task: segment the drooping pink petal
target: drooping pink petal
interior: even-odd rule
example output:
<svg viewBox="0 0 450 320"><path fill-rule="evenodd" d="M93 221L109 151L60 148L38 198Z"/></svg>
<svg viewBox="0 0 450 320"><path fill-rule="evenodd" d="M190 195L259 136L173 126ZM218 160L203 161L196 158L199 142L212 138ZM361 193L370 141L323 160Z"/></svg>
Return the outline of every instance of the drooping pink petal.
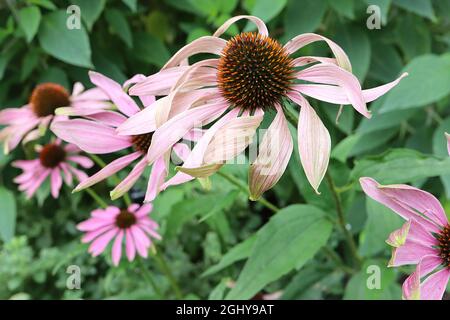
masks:
<svg viewBox="0 0 450 320"><path fill-rule="evenodd" d="M34 179L30 180L30 184L27 185L25 192L28 199L30 199L48 176L50 175L50 169L45 169L37 176ZM21 189L19 186L19 190Z"/></svg>
<svg viewBox="0 0 450 320"><path fill-rule="evenodd" d="M81 242L84 243L88 243L92 241L101 235L110 230L116 227L112 224L109 224L105 226L100 228L94 229L93 231L89 231L85 233L81 239Z"/></svg>
<svg viewBox="0 0 450 320"><path fill-rule="evenodd" d="M321 63L337 64L337 63L336 59L332 58L321 57L313 56L300 56L302 57L295 58L293 62L294 67L299 67L314 63L320 62Z"/></svg>
<svg viewBox="0 0 450 320"><path fill-rule="evenodd" d="M118 228L114 228L107 232L106 232L94 240L91 244L88 250L94 257L97 256L103 252L110 241L115 237L118 232Z"/></svg>
<svg viewBox="0 0 450 320"><path fill-rule="evenodd" d="M402 299L407 300L420 300L420 264L419 264L416 269L404 282L402 286Z"/></svg>
<svg viewBox="0 0 450 320"><path fill-rule="evenodd" d="M144 171L147 166L147 160L144 156L135 166L126 178L121 181L110 193L110 196L112 200L116 200L122 196L131 189L136 182L142 175Z"/></svg>
<svg viewBox="0 0 450 320"><path fill-rule="evenodd" d="M291 54L295 52L305 46L311 43L319 41L325 41L332 51L337 61L339 66L350 72L352 71L352 67L349 59L347 55L341 47L334 42L327 38L317 34L311 33L305 33L295 37L287 43L284 47L287 51Z"/></svg>
<svg viewBox="0 0 450 320"><path fill-rule="evenodd" d="M85 172L78 169L72 166L68 166L69 170L73 173L79 182L82 182L88 179L88 176Z"/></svg>
<svg viewBox="0 0 450 320"><path fill-rule="evenodd" d="M84 151L89 153L100 154L115 152L129 147L132 145L130 137L121 136L117 135L114 128L105 125L97 122L83 119L75 119L73 120L53 122L50 129L60 138L67 142L75 144Z"/></svg>
<svg viewBox="0 0 450 320"><path fill-rule="evenodd" d="M62 184L62 180L61 173L58 168L56 168L51 171L50 181L51 187L51 193L54 199L58 198L60 189L61 189Z"/></svg>
<svg viewBox="0 0 450 320"><path fill-rule="evenodd" d="M299 94L291 93L289 96L292 100L301 106L298 125L298 146L300 158L303 167L307 178L309 182L316 192L319 193L318 188L326 172L328 166L331 149L331 139L328 131L314 110L310 105L308 101Z"/></svg>
<svg viewBox="0 0 450 320"><path fill-rule="evenodd" d="M77 229L81 231L93 231L97 229L102 228L109 225L112 225L112 220L96 217L92 217L82 222L77 225Z"/></svg>
<svg viewBox="0 0 450 320"><path fill-rule="evenodd" d="M156 160L153 164L148 183L145 197L144 202L147 203L153 201L156 197L161 189L161 185L162 186L167 175L167 169L164 157L164 155Z"/></svg>
<svg viewBox="0 0 450 320"><path fill-rule="evenodd" d="M134 260L136 252L136 249L132 234L130 229L128 229L124 232L126 233L126 251L127 257L130 262Z"/></svg>
<svg viewBox="0 0 450 320"><path fill-rule="evenodd" d="M82 92L76 95L72 95L71 97L71 101L74 102L86 101L90 102L97 101L105 101L109 100L109 97L102 89L95 87Z"/></svg>
<svg viewBox="0 0 450 320"><path fill-rule="evenodd" d="M447 268L445 268L431 275L425 280L421 286L421 300L441 300L446 289L450 276L450 270Z"/></svg>
<svg viewBox="0 0 450 320"><path fill-rule="evenodd" d="M78 164L84 168L91 168L94 164L94 162L89 158L84 156L74 155L73 155L66 158L70 161L74 162Z"/></svg>
<svg viewBox="0 0 450 320"><path fill-rule="evenodd" d="M111 79L99 73L93 71L89 71L89 75L91 82L101 89L109 96L111 100L117 107L121 112L128 116L130 116L140 111L139 107L135 103L132 98L127 95L119 84Z"/></svg>
<svg viewBox="0 0 450 320"><path fill-rule="evenodd" d="M246 15L238 15L240 16L236 16L229 19L219 27L213 35L215 37L219 37L233 24L238 21L242 19L246 19L252 22L256 25L258 29L258 33L259 33L263 35L268 36L268 30L264 22L259 18L254 16Z"/></svg>
<svg viewBox="0 0 450 320"><path fill-rule="evenodd" d="M148 248L150 245L149 239L148 238L145 234L137 225L133 225L132 227L131 225L131 231L138 254L146 259L148 255Z"/></svg>
<svg viewBox="0 0 450 320"><path fill-rule="evenodd" d="M152 163L166 152L192 128L205 125L205 120L209 119L212 117L216 117L223 113L227 108L229 104L225 101L221 101L209 104L208 104L188 110L174 117L165 123L159 128L155 132L153 136L151 145L148 151L147 157L150 164Z"/></svg>
<svg viewBox="0 0 450 320"><path fill-rule="evenodd" d="M138 151L119 158L110 163L95 174L82 182L74 189L74 193L84 189L89 187L107 178L121 170L140 157L142 153Z"/></svg>
<svg viewBox="0 0 450 320"><path fill-rule="evenodd" d="M428 255L437 255L438 251L434 248L414 241L407 238L406 242L401 246L392 250L392 256L388 266L395 267L404 265L415 264L419 263L422 259L424 257Z"/></svg>
<svg viewBox="0 0 450 320"><path fill-rule="evenodd" d="M432 272L442 264L442 258L436 255L427 255L429 256L424 256L418 265L418 268L420 265L420 277L424 277L426 276L431 272Z"/></svg>
<svg viewBox="0 0 450 320"><path fill-rule="evenodd" d="M111 111L102 111L104 112L100 112L86 116L87 119L92 119L103 124L114 127L118 127L119 126L127 120L127 118L117 112Z"/></svg>
<svg viewBox="0 0 450 320"><path fill-rule="evenodd" d="M119 135L137 135L152 132L156 130L155 115L158 105L166 103L168 98L164 97L156 101L151 105L130 117L119 126L118 125L117 131Z"/></svg>
<svg viewBox="0 0 450 320"><path fill-rule="evenodd" d="M388 207L398 214L406 220L415 220L423 226L426 230L437 233L441 230L438 225L423 216L423 207L420 203L418 209L406 203L401 195L408 191L403 187L406 185L397 185L394 187L400 187L400 198L396 197L393 197L391 188L387 188L381 185L374 179L367 177L362 177L359 181L364 192L373 199ZM427 199L426 192L422 191L421 198L426 197ZM390 194L386 192L390 190ZM433 203L434 201L429 202Z"/></svg>
<svg viewBox="0 0 450 320"><path fill-rule="evenodd" d="M67 163L61 163L60 166L64 174L64 180L67 185L71 186L73 181L73 176L69 169L69 167Z"/></svg>
<svg viewBox="0 0 450 320"><path fill-rule="evenodd" d="M160 96L169 94L170 90L177 80L189 67L187 66L180 66L164 69L157 73L145 78L144 80L138 82L133 86L129 90L129 94L134 96L151 95L155 95Z"/></svg>
<svg viewBox="0 0 450 320"><path fill-rule="evenodd" d="M344 105L351 104L351 103L342 87L330 85L322 84L297 84L292 86L292 89L311 97L319 100L335 104ZM365 102L367 103L375 100L381 96L385 94L393 88L399 83L401 79L402 79L409 74L403 73L400 77L395 80L391 82L378 87L362 90L362 94Z"/></svg>
<svg viewBox="0 0 450 320"><path fill-rule="evenodd" d="M191 151L191 150L188 145L187 145L183 143L178 143L173 146L173 151L181 161L185 162L189 155Z"/></svg>
<svg viewBox="0 0 450 320"><path fill-rule="evenodd" d="M112 249L112 260L114 265L117 266L119 263L121 257L122 249L122 243L124 235L124 231L122 230L120 230L115 239Z"/></svg>
<svg viewBox="0 0 450 320"><path fill-rule="evenodd" d="M361 86L358 79L351 73L335 65L331 64L322 63L320 64L314 65L298 72L296 77L301 80L325 84L337 85L344 91L349 101L357 111L367 118L371 118L371 115L367 108L366 104L363 97Z"/></svg>
<svg viewBox="0 0 450 320"><path fill-rule="evenodd" d="M4 109L0 111L0 125L8 125L16 123L20 123L25 122L27 118L28 119L36 118L36 117L33 112L29 107L25 106L24 106L20 108L10 108Z"/></svg>
<svg viewBox="0 0 450 320"><path fill-rule="evenodd" d="M220 38L215 37L211 36L203 36L193 41L189 44L180 49L164 66L162 69L172 68L177 66L184 60L196 54L201 53L208 53L213 54L220 55L223 49L226 45L226 41Z"/></svg>
<svg viewBox="0 0 450 320"><path fill-rule="evenodd" d="M283 174L288 164L293 148L293 144L292 139L285 116L281 107L277 104L276 106L277 112L276 116L272 122L259 145L259 153L255 161L250 167L248 177L249 181L250 199L255 200L259 199L264 192L272 188L279 180Z"/></svg>
<svg viewBox="0 0 450 320"><path fill-rule="evenodd" d="M153 207L154 206L150 203L148 203L143 205L135 212L135 216L138 218L147 217L150 212L152 211Z"/></svg>

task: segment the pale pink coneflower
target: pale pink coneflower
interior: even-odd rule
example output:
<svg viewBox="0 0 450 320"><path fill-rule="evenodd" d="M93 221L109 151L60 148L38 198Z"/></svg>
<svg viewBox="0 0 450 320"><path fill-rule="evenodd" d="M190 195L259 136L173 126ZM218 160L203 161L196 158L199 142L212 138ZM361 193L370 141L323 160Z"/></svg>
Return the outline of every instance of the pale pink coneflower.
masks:
<svg viewBox="0 0 450 320"><path fill-rule="evenodd" d="M339 105L351 105L363 116L371 118L366 103L375 100L397 85L406 73L391 83L363 91L359 82L351 72L351 64L345 52L334 42L322 36L311 33L299 35L283 46L270 37L263 21L254 16L238 16L228 20L211 36L201 37L179 50L160 71L131 87L129 91L130 95L169 95L158 103L161 107L139 112L117 129L122 134L148 133L155 128L147 124L150 116L164 119L164 123L155 131L148 153L148 162L152 163L195 126L207 125L218 119L203 135L177 174L161 188L185 182L197 177L206 177L214 173L227 161L233 158L248 146L266 111L273 110L276 115L259 145L259 153L249 170L250 199L257 199L267 190L274 186L285 170L293 149L293 142L282 107L283 99L288 99L301 106L298 124L298 146L300 158L308 180L316 192L325 174L329 161L331 142L328 130L303 95ZM293 58L293 54L301 48L316 41L325 41L336 58L308 56ZM220 37L231 25L241 19L248 19L257 25L258 33L243 32L226 41ZM200 61L189 67L186 63L188 58L199 53L209 53L220 57Z"/></svg>
<svg viewBox="0 0 450 320"><path fill-rule="evenodd" d="M14 179L15 183L19 184L19 190L25 192L27 198L31 198L48 177L50 180L51 194L54 198L58 198L60 190L64 181L68 186L72 185L74 175L78 181L82 181L88 177L84 172L76 168L75 165L78 165L86 169L93 167L93 162L88 158L79 154L80 152L79 148L72 144L63 145L58 138L55 141L43 146L40 145L34 146L39 155L37 159L29 160L20 160L14 161L12 165L23 170L23 173L18 176Z"/></svg>
<svg viewBox="0 0 450 320"><path fill-rule="evenodd" d="M156 231L158 227L157 223L148 217L149 214L152 210L152 204L147 204L140 206L137 204L131 204L128 208L124 209L111 206L104 209L97 209L91 212L91 217L77 225L77 229L86 233L81 240L84 243L91 243L88 250L94 257L99 255L104 252L109 243L114 239L112 246L112 260L115 267L119 264L122 254L123 241L125 245L126 255L129 261L133 261L137 253L144 258L147 258L149 249L152 243L151 238L161 240L160 236Z"/></svg>
<svg viewBox="0 0 450 320"><path fill-rule="evenodd" d="M51 129L59 138L76 145L85 152L92 154L106 154L128 149L132 147L134 151L118 158L110 163L93 175L79 184L73 191L80 191L93 185L113 175L137 161L130 173L110 193L112 199L114 200L122 196L129 191L141 176L148 165L146 154L152 140L153 133L126 135L118 135L115 129L129 118L141 110L137 103L123 91L131 84L142 78L142 76L136 76L124 83L123 87L111 79L99 73L91 71L89 75L91 82L106 94L118 111L108 110L101 113L91 114L90 110L82 110L69 107L57 109L56 113L60 115L84 117L69 120L55 121L51 124ZM168 173L168 158L162 155L154 163L151 171L145 198L146 202L152 201L156 196ZM190 150L186 144L178 143L173 146L173 150L181 160L185 159ZM142 96L141 100L144 106L152 106L155 101L155 96ZM195 139L198 132L193 132L188 138ZM148 124L154 126L156 122L152 119L148 119Z"/></svg>
<svg viewBox="0 0 450 320"><path fill-rule="evenodd" d="M389 185L381 185L372 178L364 177L359 180L363 190L369 197L391 209L407 221L400 229L393 232L385 242L393 247L392 257L389 263L390 268L406 265L416 265L416 270L403 282L403 299L441 300L450 277L450 225L444 210L438 200L432 194L405 184Z"/></svg>
<svg viewBox="0 0 450 320"><path fill-rule="evenodd" d="M44 134L50 122L54 119L62 119L63 117L59 116L55 116L54 111L60 107L70 106L81 110L88 109L93 113L100 112L104 109L109 107L107 100L107 96L100 90L96 88L85 90L81 83L75 83L71 94L61 85L54 83L43 83L36 86L32 92L28 104L18 108L8 108L0 111L0 125L7 126L0 131L0 140L4 145L4 152L8 153L15 148L23 139L23 143L35 140Z"/></svg>

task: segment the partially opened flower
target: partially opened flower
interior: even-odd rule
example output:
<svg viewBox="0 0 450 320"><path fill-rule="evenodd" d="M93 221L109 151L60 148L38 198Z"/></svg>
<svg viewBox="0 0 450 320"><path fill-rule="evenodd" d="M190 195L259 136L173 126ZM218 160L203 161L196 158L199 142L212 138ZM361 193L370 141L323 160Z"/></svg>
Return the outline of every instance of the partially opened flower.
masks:
<svg viewBox="0 0 450 320"><path fill-rule="evenodd" d="M93 162L88 158L79 154L79 148L72 144L63 145L59 139L55 141L43 146L36 146L36 150L39 154L39 158L32 160L20 160L13 162L12 166L22 169L23 173L16 177L13 181L19 184L19 190L26 193L27 198L31 198L48 177L50 179L51 195L57 199L64 180L64 182L71 187L74 175L78 181L82 181L88 177L84 172L76 168L76 164L86 169L93 166Z"/></svg>
<svg viewBox="0 0 450 320"><path fill-rule="evenodd" d="M113 175L137 161L130 173L111 192L111 199L116 199L127 193L142 175L148 164L146 154L152 140L153 133L126 135L118 135L115 129L130 117L141 110L137 103L125 93L121 85L99 73L90 71L89 75L92 82L107 95L117 108L117 111L107 110L101 113L90 114L91 112L69 107L58 109L57 114L68 116L80 116L85 117L70 120L54 121L51 126L51 130L60 138L76 145L85 152L93 154L107 154L129 149L131 147L135 150L120 157L108 164L98 172L82 182L74 190L79 191L89 187ZM160 188L167 174L168 159L162 156L153 164L146 194L146 201L152 201L158 193ZM172 148L181 159L185 158L189 147L185 144L179 143ZM152 106L156 99L152 96L142 96L142 101L145 106ZM155 120L149 117L147 125L154 126ZM123 86L128 86L131 81L127 81ZM138 76L130 80L136 79L140 79Z"/></svg>
<svg viewBox="0 0 450 320"><path fill-rule="evenodd" d="M388 266L395 267L405 265L417 265L416 270L405 281L403 285L403 299L437 300L442 298L450 277L450 225L444 210L438 200L429 193L410 186L401 184L395 185L381 185L373 179L365 177L359 180L365 193L373 199L387 206L407 221L402 228L392 233L386 242L393 247L391 260Z"/></svg>
<svg viewBox="0 0 450 320"><path fill-rule="evenodd" d="M405 74L393 82L368 90L362 90L358 80L351 72L351 65L347 56L339 46L325 37L311 33L299 35L283 46L268 35L267 27L259 18L250 16L237 16L227 21L211 36L201 37L179 50L166 64L160 72L147 78L130 88L130 94L138 96L152 94L157 95L168 94L167 98L160 102L162 106L154 112L156 118L163 117L165 122L155 131L148 154L148 160L151 164L168 150L193 127L207 125L218 119L199 141L175 177L164 185L178 184L197 177L203 177L213 174L224 163L234 157L248 146L265 113L270 110L276 111L276 116L259 145L260 151L249 172L250 198L257 199L280 179L289 161L293 148L293 143L282 107L283 99L289 99L301 106L298 124L298 138L300 158L308 180L316 192L327 169L331 146L330 135L315 111L303 95L341 105L350 104L365 117L371 117L365 103L375 100L395 86ZM150 132L153 128L146 124L150 111L142 111L119 127L119 132L125 134ZM294 58L293 54L306 45L318 41L325 41L336 58L329 58L306 56ZM256 24L259 33L243 32L226 41L220 37L231 25L241 19L247 19ZM218 58L203 60L190 66L186 66L186 59L197 53L218 54Z"/></svg>
<svg viewBox="0 0 450 320"><path fill-rule="evenodd" d="M91 212L91 217L77 225L77 229L86 233L82 238L83 243L91 243L88 250L94 257L99 255L104 252L110 242L114 239L112 246L112 260L114 265L118 265L122 255L122 248L125 242L125 247L126 255L129 261L133 261L137 253L142 257L147 258L149 249L152 243L152 238L160 240L161 238L157 232L158 224L147 216L152 210L152 205L148 204L141 206L133 204L125 209L121 209L111 206L104 209L97 209Z"/></svg>
<svg viewBox="0 0 450 320"><path fill-rule="evenodd" d="M79 83L75 83L71 94L61 85L54 83L43 83L36 86L32 92L28 103L20 108L8 108L0 111L0 125L4 125L7 127L0 131L0 142L4 142L4 151L7 153L17 147L21 140L25 143L37 139L44 133L49 124L55 116L55 110L60 107L70 106L82 110L91 110L91 113L98 112L109 107L107 100L107 96L100 90L95 88L84 91L84 87Z"/></svg>

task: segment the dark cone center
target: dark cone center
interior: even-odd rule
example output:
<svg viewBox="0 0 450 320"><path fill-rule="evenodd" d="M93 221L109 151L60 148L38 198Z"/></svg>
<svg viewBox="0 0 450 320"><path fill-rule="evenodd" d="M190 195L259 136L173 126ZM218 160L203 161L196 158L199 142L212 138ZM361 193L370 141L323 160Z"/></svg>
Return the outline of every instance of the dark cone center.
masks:
<svg viewBox="0 0 450 320"><path fill-rule="evenodd" d="M45 145L40 153L39 158L42 165L47 168L53 168L57 167L60 163L64 161L66 157L66 153L64 149L60 146L55 144L48 144L46 145Z"/></svg>
<svg viewBox="0 0 450 320"><path fill-rule="evenodd" d="M43 117L53 115L55 110L60 107L70 106L69 94L66 89L62 86L54 83L43 83L36 86L32 93L29 101L32 109L38 117Z"/></svg>
<svg viewBox="0 0 450 320"><path fill-rule="evenodd" d="M116 223L117 227L121 229L125 229L129 228L136 223L136 218L134 214L129 212L128 210L121 210L121 211L116 217Z"/></svg>
<svg viewBox="0 0 450 320"><path fill-rule="evenodd" d="M139 135L132 136L132 140L133 146L136 151L140 151L144 153L147 153L152 141L153 131L152 133L148 133Z"/></svg>
<svg viewBox="0 0 450 320"><path fill-rule="evenodd" d="M441 232L437 237L437 238L439 242L440 258L441 257L443 261L443 265L450 268L450 225L447 225Z"/></svg>

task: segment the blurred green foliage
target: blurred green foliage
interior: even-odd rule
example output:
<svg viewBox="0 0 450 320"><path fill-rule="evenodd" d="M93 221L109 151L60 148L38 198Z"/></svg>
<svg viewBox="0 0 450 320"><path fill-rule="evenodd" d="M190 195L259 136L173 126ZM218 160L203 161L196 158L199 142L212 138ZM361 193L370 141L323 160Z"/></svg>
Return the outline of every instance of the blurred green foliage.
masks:
<svg viewBox="0 0 450 320"><path fill-rule="evenodd" d="M404 270L386 268L390 252L383 239L402 223L391 211L365 198L358 186L358 177L369 175L385 183L410 183L434 193L446 207L450 207L450 161L446 152L444 133L450 129L450 0L430 0L163 0L143 1L131 0L0 0L0 108L24 105L36 83L48 81L60 83L69 89L76 80L90 86L86 71L94 69L122 82L136 73L149 74L157 71L177 49L200 36L209 35L229 17L240 14L257 15L267 23L272 36L284 43L296 35L306 32L316 32L331 38L343 47L351 59L355 73L365 89L391 81L404 70L411 75L389 94L371 104L372 120L362 119L349 107L345 108L339 123L334 122L339 107L313 101L314 106L330 131L334 144L330 169L341 194L350 230L359 244L358 250L364 261L361 270L346 270L328 251L337 251L346 259L347 253L340 234L329 225L336 215L333 198L325 182L320 188L321 196L316 195L307 183L296 151L282 180L265 197L282 209L272 220L272 212L257 203L249 202L246 195L220 176L213 176L211 190L205 190L196 182L169 189L157 198L152 216L160 223L164 240L160 246L186 298L249 298L259 291L268 292L282 291L282 298L291 299L401 299L400 285ZM58 200L48 198L49 188L42 188L34 199L26 201L12 181L19 171L10 167L10 161L30 155L26 148L10 156L0 155L0 298L91 298L132 299L157 298L156 294L143 280L139 264L123 262L116 268L112 268L109 253L95 259L86 252L87 246L80 244L75 224L86 218L95 205L87 195L71 194L67 189ZM175 298L166 279L161 273L153 258L144 262L166 298ZM66 290L66 267L77 264L82 270L81 290ZM368 291L366 266L379 265L382 274L381 289ZM382 19L381 29L369 29L365 23L372 13L367 11L369 5L379 5ZM247 167L234 165L223 168L245 183ZM81 29L67 29L75 11L70 5L77 5L81 10ZM301 50L304 55L328 55L327 47L316 44ZM253 28L250 24L241 23L228 29L227 36ZM108 182L96 186L96 192L107 196ZM137 199L145 184L143 180L132 195Z"/></svg>

